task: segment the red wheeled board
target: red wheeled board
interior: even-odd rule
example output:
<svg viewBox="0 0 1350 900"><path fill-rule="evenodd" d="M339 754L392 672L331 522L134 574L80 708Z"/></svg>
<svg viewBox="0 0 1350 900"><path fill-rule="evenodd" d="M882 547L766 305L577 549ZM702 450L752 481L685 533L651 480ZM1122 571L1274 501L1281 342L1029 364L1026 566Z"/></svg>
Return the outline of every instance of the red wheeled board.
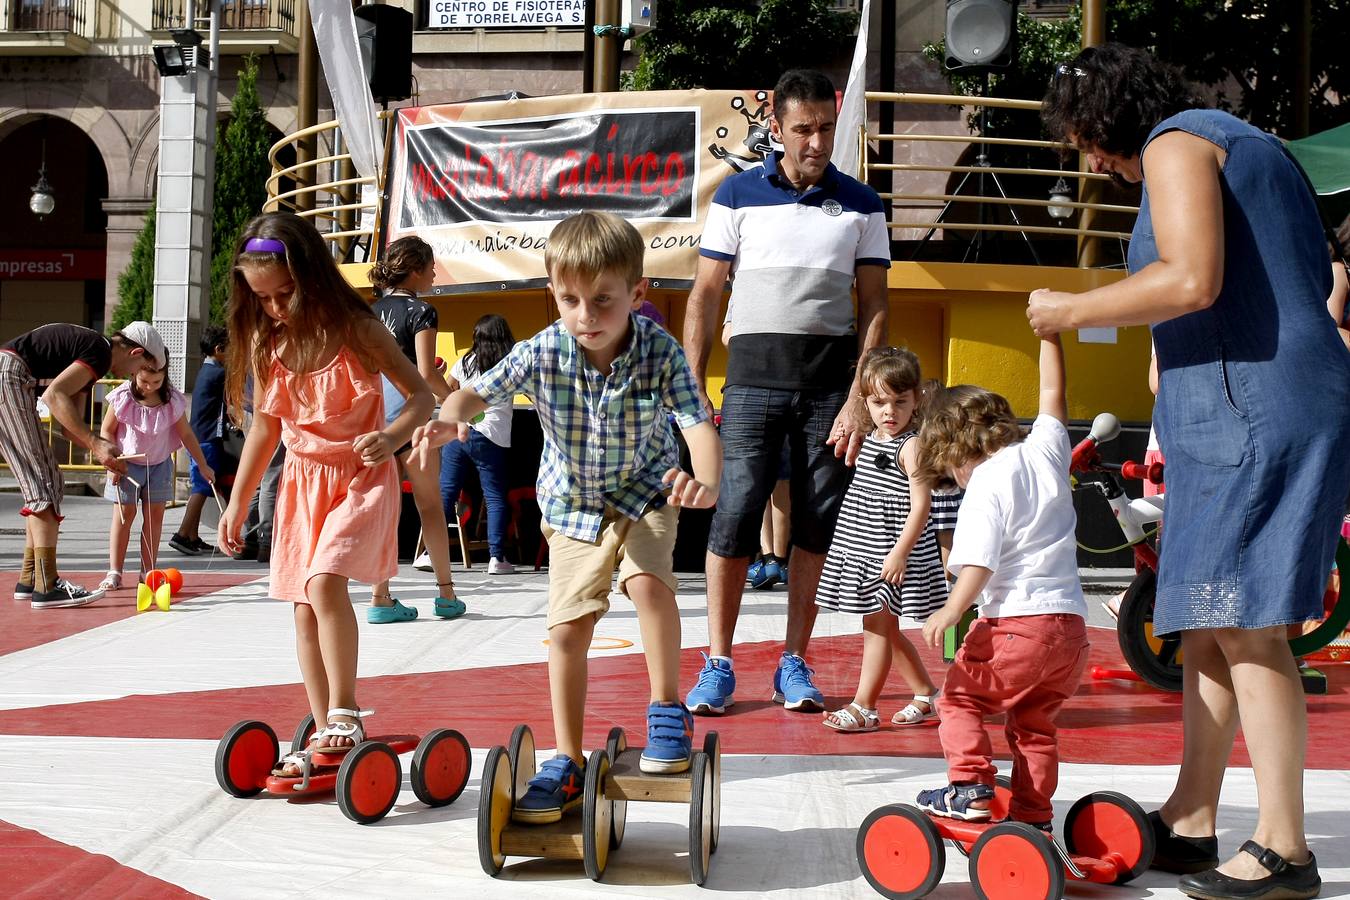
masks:
<svg viewBox="0 0 1350 900"><path fill-rule="evenodd" d="M1029 824L1005 820L1010 796L1006 779L1000 778L989 822L969 822L931 815L909 805L895 804L874 809L861 826L856 839L856 855L864 877L879 893L893 900L916 900L929 894L941 880L945 866L944 838L969 858L969 879L981 900L1060 900L1067 880L1123 885L1148 869L1154 855L1154 835L1143 810L1130 798L1114 792L1095 792L1082 797L1070 808L1064 823L1064 847L1050 835Z"/></svg>
<svg viewBox="0 0 1350 900"><path fill-rule="evenodd" d="M214 767L220 788L236 797L251 797L263 792L286 797L306 797L334 792L344 816L363 825L383 819L395 804L402 781L401 753L414 752L410 777L415 796L429 807L448 805L460 796L470 777L471 759L467 740L455 729L437 729L420 738L412 733L372 737L343 753L313 752L309 779L273 775L281 757L275 732L265 723L249 720L235 724L219 743ZM291 745L294 753L304 747L315 727L311 715L298 726Z"/></svg>

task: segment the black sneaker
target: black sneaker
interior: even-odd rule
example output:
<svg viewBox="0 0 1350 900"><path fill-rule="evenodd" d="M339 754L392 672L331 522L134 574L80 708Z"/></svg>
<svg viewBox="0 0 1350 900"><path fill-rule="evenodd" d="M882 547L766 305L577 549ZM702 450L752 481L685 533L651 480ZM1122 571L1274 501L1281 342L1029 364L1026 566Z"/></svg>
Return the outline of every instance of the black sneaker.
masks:
<svg viewBox="0 0 1350 900"><path fill-rule="evenodd" d="M215 547L213 544L206 542L199 537L194 540L194 544L198 551L206 553L214 551Z"/></svg>
<svg viewBox="0 0 1350 900"><path fill-rule="evenodd" d="M34 586L32 583L17 582L14 588L13 599L17 601L31 601L33 596Z"/></svg>
<svg viewBox="0 0 1350 900"><path fill-rule="evenodd" d="M195 556L200 554L201 548L198 546L199 538L189 538L179 533L175 533L168 542L170 547L185 555Z"/></svg>
<svg viewBox="0 0 1350 900"><path fill-rule="evenodd" d="M250 561L257 560L259 555L259 545L255 543L244 543L239 550L231 555L232 559L242 561Z"/></svg>
<svg viewBox="0 0 1350 900"><path fill-rule="evenodd" d="M256 559L259 563L270 564L270 553L271 549L270 545L260 544L257 553Z"/></svg>
<svg viewBox="0 0 1350 900"><path fill-rule="evenodd" d="M34 609L63 608L78 607L94 603L104 596L105 590L90 591L77 584L58 578L54 586L45 592L34 590L30 606Z"/></svg>

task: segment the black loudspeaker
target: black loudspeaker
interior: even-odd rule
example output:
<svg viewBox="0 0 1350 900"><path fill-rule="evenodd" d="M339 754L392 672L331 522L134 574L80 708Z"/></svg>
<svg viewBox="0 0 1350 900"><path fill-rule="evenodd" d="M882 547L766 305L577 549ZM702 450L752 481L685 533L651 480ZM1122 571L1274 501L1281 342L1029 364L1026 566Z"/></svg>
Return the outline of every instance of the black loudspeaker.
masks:
<svg viewBox="0 0 1350 900"><path fill-rule="evenodd" d="M369 4L357 7L354 11L363 69L375 100L381 103L408 99L412 94L412 53L413 15L396 6Z"/></svg>
<svg viewBox="0 0 1350 900"><path fill-rule="evenodd" d="M1018 0L947 0L945 43L946 47L945 64L949 71L1006 68L1012 63L1016 45L1016 17Z"/></svg>

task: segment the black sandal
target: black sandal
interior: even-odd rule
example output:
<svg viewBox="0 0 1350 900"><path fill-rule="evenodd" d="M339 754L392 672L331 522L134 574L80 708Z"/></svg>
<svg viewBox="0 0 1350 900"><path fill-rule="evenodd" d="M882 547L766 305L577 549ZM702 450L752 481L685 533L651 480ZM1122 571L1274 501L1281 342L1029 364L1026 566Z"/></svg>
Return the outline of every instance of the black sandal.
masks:
<svg viewBox="0 0 1350 900"><path fill-rule="evenodd" d="M1203 900L1304 900L1318 896L1321 882L1314 855L1310 853L1308 861L1302 864L1292 864L1275 852L1249 840L1241 846L1240 851L1251 855L1272 874L1259 879L1240 879L1221 873L1215 869L1185 876L1178 882L1178 888L1186 895Z"/></svg>
<svg viewBox="0 0 1350 900"><path fill-rule="evenodd" d="M1151 868L1175 874L1190 874L1213 869L1219 865L1217 837L1213 836L1207 837L1188 837L1177 835L1162 819L1159 811L1147 813L1147 818L1153 828L1156 848Z"/></svg>

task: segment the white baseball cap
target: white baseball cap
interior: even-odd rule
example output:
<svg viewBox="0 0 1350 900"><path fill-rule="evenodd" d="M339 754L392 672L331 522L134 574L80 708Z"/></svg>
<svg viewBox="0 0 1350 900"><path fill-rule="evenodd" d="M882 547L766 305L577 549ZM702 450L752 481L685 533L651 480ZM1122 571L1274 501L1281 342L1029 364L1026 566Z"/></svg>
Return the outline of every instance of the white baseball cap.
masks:
<svg viewBox="0 0 1350 900"><path fill-rule="evenodd" d="M156 329L146 321L134 321L120 328L118 332L128 340L144 348L147 354L154 362L157 369L163 369L167 362L166 349L162 338Z"/></svg>

